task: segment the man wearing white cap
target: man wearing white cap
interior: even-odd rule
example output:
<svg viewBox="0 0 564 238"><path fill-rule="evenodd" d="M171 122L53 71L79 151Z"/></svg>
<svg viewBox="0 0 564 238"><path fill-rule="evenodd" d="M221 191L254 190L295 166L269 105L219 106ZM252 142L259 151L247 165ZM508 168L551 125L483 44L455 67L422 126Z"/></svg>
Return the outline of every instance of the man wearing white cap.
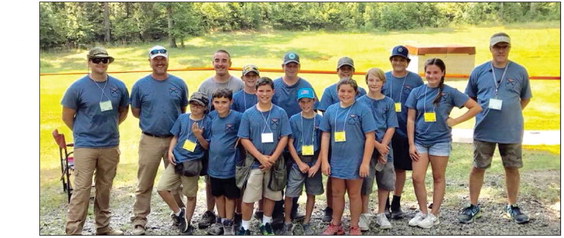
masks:
<svg viewBox="0 0 564 238"><path fill-rule="evenodd" d="M136 200L133 207L133 215L131 219L134 227L133 235L145 235L145 228L150 210L150 202L155 179L161 160L168 166L167 154L172 135L170 131L179 115L185 113L188 102L188 89L184 80L167 73L169 55L167 49L161 46L154 46L149 50L148 59L152 69L152 73L138 80L133 87L130 101L132 113L135 117L140 119L139 124L142 133L139 145L139 166L137 175L138 181L136 192ZM178 203L183 207L182 199L175 193Z"/></svg>
<svg viewBox="0 0 564 238"><path fill-rule="evenodd" d="M483 111L476 116L476 122L474 130L474 161L469 180L470 200L470 205L462 210L458 218L461 223L470 223L481 216L478 200L484 178L485 170L490 167L496 144L504 165L507 191L507 204L504 209L505 216L520 224L529 222L528 216L522 213L517 203L517 198L520 181L519 168L523 167L522 154L522 139L524 127L524 122L522 110L526 107L532 96L528 74L524 67L508 59L511 46L511 38L505 33L496 33L490 39L490 50L493 59L475 68L471 74L465 93L482 105Z"/></svg>

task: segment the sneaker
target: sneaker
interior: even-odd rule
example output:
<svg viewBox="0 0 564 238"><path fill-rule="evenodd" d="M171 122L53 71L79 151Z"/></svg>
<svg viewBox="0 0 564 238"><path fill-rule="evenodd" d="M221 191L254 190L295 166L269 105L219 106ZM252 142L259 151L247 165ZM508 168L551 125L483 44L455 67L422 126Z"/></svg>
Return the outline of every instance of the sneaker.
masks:
<svg viewBox="0 0 564 238"><path fill-rule="evenodd" d="M251 235L250 230L246 230L241 226L237 232L236 236L237 235L242 236L249 236Z"/></svg>
<svg viewBox="0 0 564 238"><path fill-rule="evenodd" d="M134 230L133 228L132 234L136 236L143 235L145 235L145 230L144 226L140 225L135 225Z"/></svg>
<svg viewBox="0 0 564 238"><path fill-rule="evenodd" d="M262 221L264 213L262 212L264 211L260 211L258 210L256 211L255 211L254 215L255 219L260 220L258 221Z"/></svg>
<svg viewBox="0 0 564 238"><path fill-rule="evenodd" d="M271 223L267 223L263 225L260 225L259 230L260 230L260 234L263 235L274 235Z"/></svg>
<svg viewBox="0 0 564 238"><path fill-rule="evenodd" d="M510 219L514 220L517 224L523 224L529 222L529 218L526 214L522 213L518 205L507 205L505 208L505 216Z"/></svg>
<svg viewBox="0 0 564 238"><path fill-rule="evenodd" d="M213 236L222 235L224 234L224 228L222 223L214 223L208 228L207 233L209 235L215 235Z"/></svg>
<svg viewBox="0 0 564 238"><path fill-rule="evenodd" d="M171 212L170 217L171 217L173 221L172 226L177 227L180 225L177 219L175 219L175 213L173 212ZM180 210L181 208L181 212L185 213L185 207L181 207Z"/></svg>
<svg viewBox="0 0 564 238"><path fill-rule="evenodd" d="M107 231L103 232L98 232L97 230L96 235L108 235L112 236L123 235L124 233L124 232L118 229L115 229L110 227Z"/></svg>
<svg viewBox="0 0 564 238"><path fill-rule="evenodd" d="M345 233L344 229L343 229L342 225L333 225L331 222L328 227L323 231L322 235L344 235Z"/></svg>
<svg viewBox="0 0 564 238"><path fill-rule="evenodd" d="M282 230L282 234L280 235L291 236L293 235L292 229L293 227L293 224L291 223L284 223Z"/></svg>
<svg viewBox="0 0 564 238"><path fill-rule="evenodd" d="M418 226L421 228L429 229L430 228L434 225L438 225L440 222L438 218L434 214L430 213L428 213L427 216L423 220L419 222L417 226Z"/></svg>
<svg viewBox="0 0 564 238"><path fill-rule="evenodd" d="M206 211L201 218L198 224L198 228L200 229L204 229L215 223L216 219L216 215L211 211Z"/></svg>
<svg viewBox="0 0 564 238"><path fill-rule="evenodd" d="M185 217L185 209L181 207L181 211L179 215L177 216L173 213L171 216L173 220L173 224L177 224L176 227L181 231L179 232L184 232L187 228L188 223Z"/></svg>
<svg viewBox="0 0 564 238"><path fill-rule="evenodd" d="M426 216L427 215L420 212L419 212L408 222L409 226L418 226L419 223L424 219L425 219Z"/></svg>
<svg viewBox="0 0 564 238"><path fill-rule="evenodd" d="M312 225L309 223L305 223L301 226L303 226L304 234L305 235L310 236L315 235L315 232Z"/></svg>
<svg viewBox="0 0 564 238"><path fill-rule="evenodd" d="M367 231L369 230L370 222L370 214L366 213L362 213L360 216L358 225L361 231Z"/></svg>
<svg viewBox="0 0 564 238"><path fill-rule="evenodd" d="M462 209L458 216L458 218L459 222L469 224L467 223L471 223L476 219L477 219L481 217L481 210L479 206L471 204L471 205Z"/></svg>
<svg viewBox="0 0 564 238"><path fill-rule="evenodd" d="M223 222L224 234L225 235L234 235L234 221L230 220L226 220Z"/></svg>
<svg viewBox="0 0 564 238"><path fill-rule="evenodd" d="M188 223L186 224L188 224L185 229L186 230L181 231L182 235L193 235L195 229L196 228Z"/></svg>
<svg viewBox="0 0 564 238"><path fill-rule="evenodd" d="M349 235L362 235L362 233L359 227L360 226L351 226L349 230Z"/></svg>
<svg viewBox="0 0 564 238"><path fill-rule="evenodd" d="M327 208L324 211L325 213L322 219L323 222L330 222L332 219L333 209L329 207L325 207Z"/></svg>
<svg viewBox="0 0 564 238"><path fill-rule="evenodd" d="M382 229L388 229L392 228L392 224L389 221L386 215L384 214L377 214L376 217L376 222L378 226Z"/></svg>
<svg viewBox="0 0 564 238"><path fill-rule="evenodd" d="M392 209L389 217L390 218L395 220L402 219L404 215L403 210L402 212L401 207L396 208L398 209Z"/></svg>

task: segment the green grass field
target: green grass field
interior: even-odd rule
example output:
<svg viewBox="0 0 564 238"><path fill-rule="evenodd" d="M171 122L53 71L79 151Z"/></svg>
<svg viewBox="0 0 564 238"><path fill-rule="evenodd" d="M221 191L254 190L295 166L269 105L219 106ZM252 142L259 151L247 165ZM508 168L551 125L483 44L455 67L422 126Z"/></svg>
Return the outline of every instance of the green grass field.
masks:
<svg viewBox="0 0 564 238"><path fill-rule="evenodd" d="M387 71L391 68L388 60L390 49L399 44L428 45L433 44L455 44L476 46L476 60L477 64L487 61L491 56L488 50L489 36L495 32L504 31L511 35L513 43L510 58L526 67L531 75L560 76L560 23L549 23L542 26L534 24L499 27L468 27L401 32L349 33L305 32L271 32L263 33L251 32L215 33L186 40L186 48L170 49L171 58L169 69L178 69L186 67L211 67L211 56L215 50L222 48L232 52L233 67L241 67L245 64L253 63L263 68L280 68L283 54L291 50L300 53L302 69L334 70L338 58L347 55L355 60L357 71L365 71L373 67L379 67ZM42 188L58 186L57 179L60 175L57 149L50 133L56 129L65 134L68 141L72 141L72 132L62 123L60 101L67 87L82 75L68 75L64 76L40 76L40 182ZM525 111L525 128L529 130L560 130L560 81L535 80L531 83L534 97ZM122 155L115 187L134 183L136 174L137 149L140 136L137 119L130 114L125 122L120 126ZM86 49L61 52L41 52L40 57L40 73L69 72L87 72L85 59ZM164 41L129 46L116 46L108 47L109 53L117 59L110 67L110 71L149 70L146 51L155 44L166 44ZM533 152L543 154L536 160L552 169L559 169L560 164L558 158L560 146L527 147L526 148L549 151L553 153ZM184 79L188 85L190 93L196 91L200 83L206 78L213 75L213 71L196 71L194 72L174 72L174 74ZM312 84L319 95L323 89L337 80L337 75L301 74ZM113 74L124 82L130 90L134 82L149 73ZM466 81L446 82L462 91L465 87ZM473 122L467 122L457 127L462 128L472 128ZM278 73L262 73L274 79L282 75ZM470 150L468 146L461 146L462 152L468 156ZM366 87L362 76L355 76L361 86ZM231 71L233 75L240 76L240 71ZM465 177L469 164L462 169ZM463 111L454 111L455 115Z"/></svg>

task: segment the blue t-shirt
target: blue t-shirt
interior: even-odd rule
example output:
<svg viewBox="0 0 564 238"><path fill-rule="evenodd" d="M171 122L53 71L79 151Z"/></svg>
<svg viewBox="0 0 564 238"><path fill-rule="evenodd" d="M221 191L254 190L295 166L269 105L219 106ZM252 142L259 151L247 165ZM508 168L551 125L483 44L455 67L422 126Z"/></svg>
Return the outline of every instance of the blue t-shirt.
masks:
<svg viewBox="0 0 564 238"><path fill-rule="evenodd" d="M331 157L330 161L331 171L331 177L343 179L356 179L360 178L359 174L360 166L362 162L364 153L364 147L366 139L365 133L376 131L376 124L369 107L363 104L355 102L354 104L346 108L342 108L339 103L329 106L324 114L320 127L321 131L331 133ZM335 131L344 131L345 131L346 142L335 142Z"/></svg>
<svg viewBox="0 0 564 238"><path fill-rule="evenodd" d="M413 89L418 87L424 84L422 78L418 74L408 71L407 75L403 77L399 78L393 76L391 71L386 73L385 72L386 81L382 89L382 93L387 96L393 99L394 103L401 102L401 112L397 112L397 117L399 126L398 130L395 131L395 135L398 135L407 138L407 112L408 110L405 103L410 93Z"/></svg>
<svg viewBox="0 0 564 238"><path fill-rule="evenodd" d="M320 102L317 108L319 110L325 111L329 106L335 103L339 102L338 94L337 89L337 83L336 83L327 87L324 91ZM358 92L356 96L356 99L364 95L366 95L366 90L361 87L358 87Z"/></svg>
<svg viewBox="0 0 564 238"><path fill-rule="evenodd" d="M235 145L238 139L237 135L242 115L243 114L233 110L231 110L229 114L224 118L220 117L217 111L212 111L209 115L212 121L211 124L211 140L209 150L209 157L208 174L215 178L227 179L235 177L235 168L236 162L240 159L238 151Z"/></svg>
<svg viewBox="0 0 564 238"><path fill-rule="evenodd" d="M65 107L76 110L73 127L74 146L77 148L96 148L111 147L119 145L119 132L118 128L119 120L119 107L125 107L128 105L129 95L127 88L123 82L109 75L105 82L96 82L87 75L72 84L65 93L61 103ZM102 112L100 103L111 100L112 109Z"/></svg>
<svg viewBox="0 0 564 238"><path fill-rule="evenodd" d="M209 143L211 135L211 120L208 116L204 116L202 120L195 121L190 118L190 113L185 114L181 114L175 122L170 132L174 136L178 137L177 143L173 151L175 158L177 163L181 163L185 161L202 159L204 156L205 150L192 132L192 127L193 123L197 123L200 128L204 127L203 128L203 136ZM193 152L183 148L186 140L190 140L192 142L197 144Z"/></svg>
<svg viewBox="0 0 564 238"><path fill-rule="evenodd" d="M532 95L530 86L528 73L524 67L514 62L510 61L507 67L507 71L502 80L504 68L500 69L494 67L497 81L501 81L497 98L502 100L502 105L501 110L493 110L488 108L489 103L489 99L494 97L495 93L495 85L492 70L491 62L487 62L475 68L472 72L465 92L471 97L477 98L477 101L481 106L483 110L476 117L476 122L474 130L474 139L482 141L511 144L522 143L523 132L524 128L524 121L520 101L522 99L531 99Z"/></svg>
<svg viewBox="0 0 564 238"><path fill-rule="evenodd" d="M322 116L318 114L315 114L314 118L306 118L302 117L301 112L292 116L289 120L292 131L292 136L294 140L293 145L299 155L302 153L302 145L313 145L314 152L317 152L320 148L321 132L319 128L322 118Z"/></svg>
<svg viewBox="0 0 564 238"><path fill-rule="evenodd" d="M371 110L372 114L374 117L377 129L376 130L376 140L381 143L386 132L390 128L398 128L397 116L395 112L395 107L394 102L390 97L385 97L382 99L374 99L366 95L359 98L357 102L367 105ZM392 153L388 153L388 161L393 161ZM392 149L390 145L390 150Z"/></svg>
<svg viewBox="0 0 564 238"><path fill-rule="evenodd" d="M442 96L439 104L432 104L439 92L439 88L430 88L426 85L423 85L412 90L406 102L408 108L416 110L415 127L415 142L419 144L429 146L437 143L452 142L451 129L446 122L454 106L461 108L468 101L469 97L456 89L445 84L443 87ZM436 120L435 122L425 122L424 117L424 112L435 112Z"/></svg>
<svg viewBox="0 0 564 238"><path fill-rule="evenodd" d="M233 102L231 106L231 109L242 113L248 109L249 108L257 104L257 98L256 94L249 94L244 91L245 90L241 90L233 94Z"/></svg>
<svg viewBox="0 0 564 238"><path fill-rule="evenodd" d="M250 108L243 113L239 129L237 136L241 138L248 139L252 142L256 149L261 153L265 155L272 155L279 142L281 137L290 135L292 131L291 130L287 114L281 107L272 104L272 109L266 112L260 112L257 108L257 106ZM262 143L261 136L262 133L273 133L273 143ZM258 168L260 164L257 159L251 168Z"/></svg>
<svg viewBox="0 0 564 238"><path fill-rule="evenodd" d="M297 100L297 94L300 88L313 88L309 82L302 78L299 78L297 82L293 85L289 86L283 81L282 77L281 77L273 81L274 83L275 94L273 98L272 102L280 107L285 110L288 116L301 112L301 109ZM317 108L319 103L317 96L314 91L316 101L313 108Z"/></svg>
<svg viewBox="0 0 564 238"><path fill-rule="evenodd" d="M132 88L131 101L131 107L140 109L139 125L142 131L155 135L163 136L170 135L170 129L178 117L182 112L181 108L188 106L188 89L185 82L181 79L173 75L169 74L168 78L162 81L156 80L150 75L145 76L137 81Z"/></svg>

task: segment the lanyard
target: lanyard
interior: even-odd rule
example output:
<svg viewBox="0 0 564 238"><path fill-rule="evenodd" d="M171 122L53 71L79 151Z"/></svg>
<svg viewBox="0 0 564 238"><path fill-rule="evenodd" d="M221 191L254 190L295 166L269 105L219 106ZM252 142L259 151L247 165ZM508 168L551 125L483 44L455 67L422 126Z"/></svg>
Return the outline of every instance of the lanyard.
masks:
<svg viewBox="0 0 564 238"><path fill-rule="evenodd" d="M305 130L304 121L303 112L300 112L301 118L302 129L301 144L304 145L305 145L305 138L304 140L305 134ZM315 143L315 113L313 118L312 135L312 141L311 145L314 145Z"/></svg>
<svg viewBox="0 0 564 238"><path fill-rule="evenodd" d="M426 85L425 88L424 96L423 97L424 103L423 108L424 106L424 113L426 113L427 112L426 107L426 101L427 93L428 85ZM433 105L432 108L433 113L435 110L435 106L436 105L432 104ZM437 91L437 95L434 97L437 97L439 93L439 91Z"/></svg>
<svg viewBox="0 0 564 238"><path fill-rule="evenodd" d="M347 111L346 116L343 123L343 131L347 130L346 129L346 125L347 119L349 115L350 111L356 102L355 100L355 103L352 104ZM335 131L337 131L337 119L339 116L339 115L338 111L337 111L335 119Z"/></svg>
<svg viewBox="0 0 564 238"><path fill-rule="evenodd" d="M499 86L500 88L501 83L502 83L507 70L508 66L511 62L508 62L505 67L499 83L499 85L496 78L496 76L495 71L493 66L493 62L490 64L491 68L493 77L495 88L495 94L497 97Z"/></svg>
<svg viewBox="0 0 564 238"><path fill-rule="evenodd" d="M268 120L270 116L270 114L273 108L273 106L272 104L270 110L269 108L268 116L265 118L262 111L259 110L258 105L258 104L256 105L257 109L261 115L265 123L265 125L262 131L263 134L265 132L267 127L270 128L268 125ZM269 131L272 133L272 130Z"/></svg>
<svg viewBox="0 0 564 238"><path fill-rule="evenodd" d="M103 87L103 88L98 85L98 83L91 78L90 78L95 85L102 91L102 96L101 94L100 102L102 102L103 95L104 96L106 96L106 99L107 97L109 101L109 97L105 94L104 90L106 87L109 80L109 79L110 78L106 77L105 83Z"/></svg>
<svg viewBox="0 0 564 238"><path fill-rule="evenodd" d="M405 73L407 74L402 78L403 82L401 87L399 91L399 95L400 95L398 102L402 103L401 102L402 96L402 91L405 85L406 79L409 73ZM394 99L393 98L393 84L394 80L390 80L390 98ZM392 73L392 77L393 77L399 80L399 78L396 78Z"/></svg>

